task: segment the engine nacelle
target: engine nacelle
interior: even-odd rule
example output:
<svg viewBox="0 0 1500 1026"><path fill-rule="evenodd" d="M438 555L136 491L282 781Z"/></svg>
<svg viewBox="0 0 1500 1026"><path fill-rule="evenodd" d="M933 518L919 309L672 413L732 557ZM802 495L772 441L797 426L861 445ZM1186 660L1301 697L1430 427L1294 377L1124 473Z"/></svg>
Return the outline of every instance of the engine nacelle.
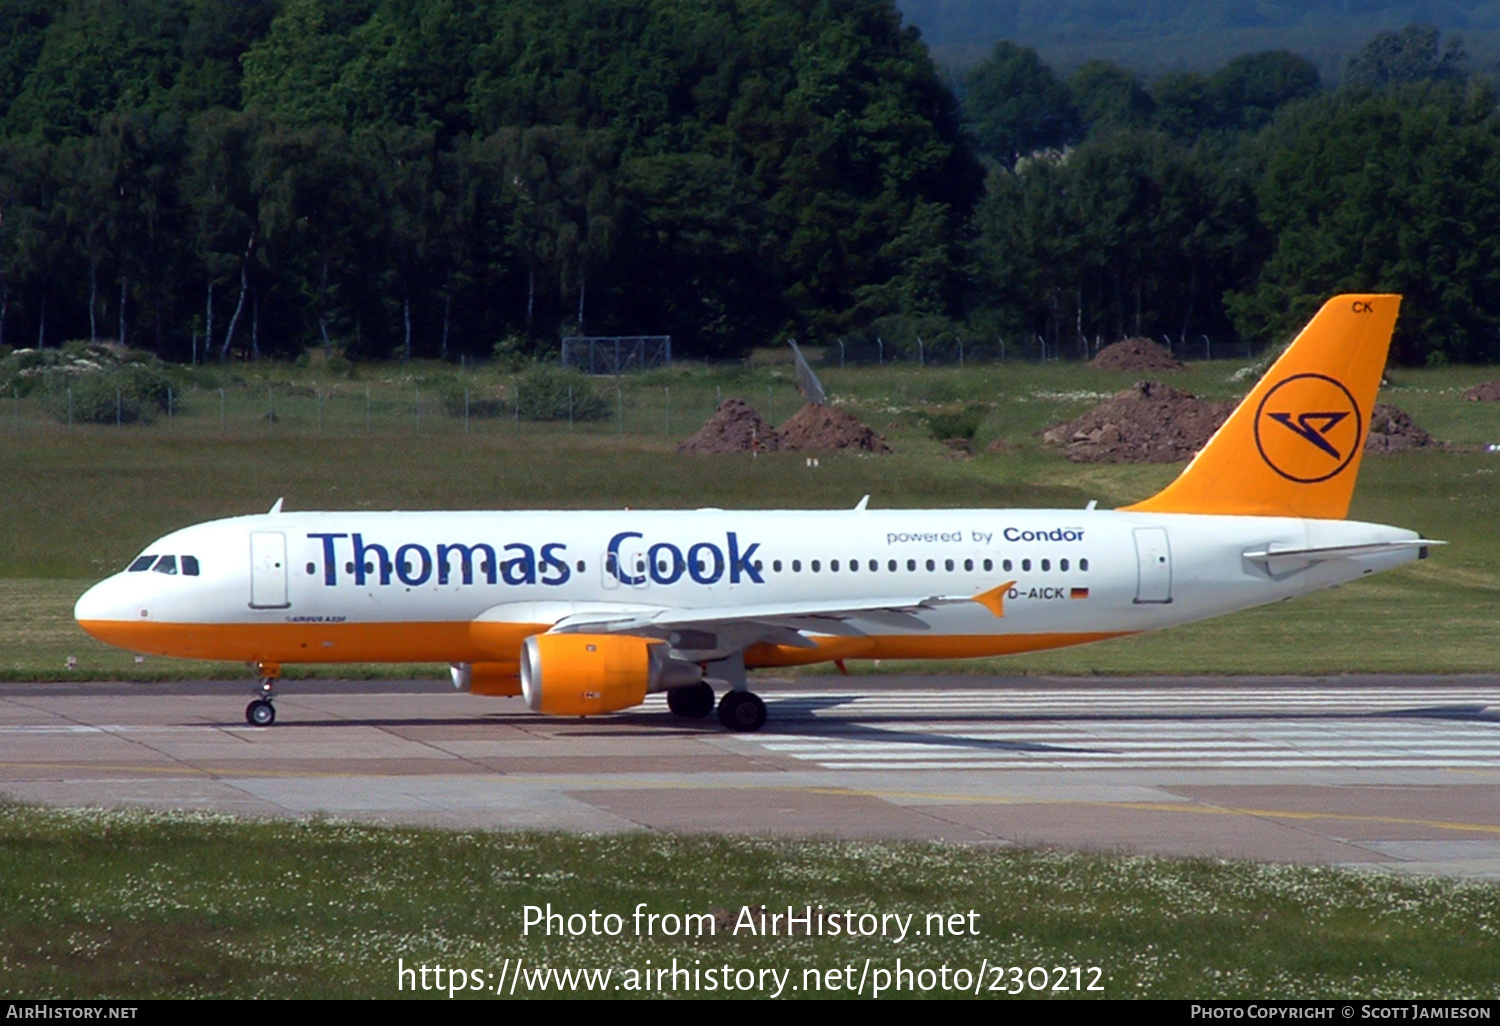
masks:
<svg viewBox="0 0 1500 1026"><path fill-rule="evenodd" d="M611 712L641 704L647 693L702 677L698 667L669 660L667 645L662 641L623 635L543 634L526 638L522 647L520 666L522 692L531 710L549 714L579 716Z"/></svg>
<svg viewBox="0 0 1500 1026"><path fill-rule="evenodd" d="M522 693L519 676L519 667L512 663L501 663L482 662L473 664L463 663L451 664L450 674L456 690L467 691L477 695L497 697L516 696Z"/></svg>

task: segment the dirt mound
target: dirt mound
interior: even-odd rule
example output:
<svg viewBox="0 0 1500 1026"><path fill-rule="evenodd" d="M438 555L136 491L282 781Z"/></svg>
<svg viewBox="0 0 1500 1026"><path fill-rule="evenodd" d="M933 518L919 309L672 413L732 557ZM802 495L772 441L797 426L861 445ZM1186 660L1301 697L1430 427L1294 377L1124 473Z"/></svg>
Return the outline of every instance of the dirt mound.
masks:
<svg viewBox="0 0 1500 1026"><path fill-rule="evenodd" d="M1120 463L1175 462L1190 458L1204 445L1237 405L1234 401L1207 402L1158 382L1141 381L1074 420L1055 425L1041 433L1044 443L1064 446L1068 458L1075 462L1107 462ZM1372 412L1365 449L1377 452L1392 452L1446 446L1414 423L1408 413L1387 404L1377 404Z"/></svg>
<svg viewBox="0 0 1500 1026"><path fill-rule="evenodd" d="M729 398L723 400L716 411L695 434L677 447L679 452L713 454L776 451L784 447L784 443L778 431L742 398Z"/></svg>
<svg viewBox="0 0 1500 1026"><path fill-rule="evenodd" d="M808 450L812 451L850 449L882 454L892 452L884 438L851 414L838 408L825 405L807 404L780 427L782 447L791 450Z"/></svg>
<svg viewBox="0 0 1500 1026"><path fill-rule="evenodd" d="M1500 400L1500 380L1494 380L1474 386L1463 393L1465 399L1471 401L1495 401Z"/></svg>
<svg viewBox="0 0 1500 1026"><path fill-rule="evenodd" d="M1365 447L1367 451L1388 452L1402 451L1419 448L1444 447L1444 443L1437 441L1426 431L1415 424L1409 414L1393 406L1378 403L1372 410L1370 426Z"/></svg>
<svg viewBox="0 0 1500 1026"><path fill-rule="evenodd" d="M1231 401L1204 402L1192 395L1155 382L1141 381L1074 420L1055 425L1041 432L1044 443L1064 446L1068 458L1075 462L1105 462L1124 463L1175 462L1191 458L1209 439L1237 404Z"/></svg>
<svg viewBox="0 0 1500 1026"><path fill-rule="evenodd" d="M1140 337L1119 341L1101 349L1090 363L1092 367L1109 370L1173 370L1182 368L1181 362L1175 359L1167 348L1147 338Z"/></svg>

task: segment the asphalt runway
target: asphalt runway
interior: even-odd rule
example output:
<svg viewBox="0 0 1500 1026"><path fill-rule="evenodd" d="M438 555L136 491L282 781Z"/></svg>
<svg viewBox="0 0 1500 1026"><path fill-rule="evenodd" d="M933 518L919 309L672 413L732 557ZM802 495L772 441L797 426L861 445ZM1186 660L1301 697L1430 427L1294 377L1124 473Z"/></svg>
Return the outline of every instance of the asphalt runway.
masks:
<svg viewBox="0 0 1500 1026"><path fill-rule="evenodd" d="M798 683L758 680L771 719L758 735L728 735L714 719L688 722L673 718L658 695L640 709L584 721L531 715L519 699L484 699L425 682L287 682L280 691L276 726L252 729L241 719L249 688L243 683L0 685L0 794L44 805L211 810L251 816L312 816L469 828L712 831L765 835L932 840L1378 867L1391 872L1500 878L1500 676L1339 678L1069 679L956 677L818 677Z"/></svg>

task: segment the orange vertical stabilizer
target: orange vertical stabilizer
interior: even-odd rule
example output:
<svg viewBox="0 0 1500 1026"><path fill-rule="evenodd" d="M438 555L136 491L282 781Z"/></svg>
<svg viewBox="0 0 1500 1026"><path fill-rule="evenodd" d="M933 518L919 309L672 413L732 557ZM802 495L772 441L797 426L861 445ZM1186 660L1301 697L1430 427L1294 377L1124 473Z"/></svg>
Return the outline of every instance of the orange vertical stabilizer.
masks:
<svg viewBox="0 0 1500 1026"><path fill-rule="evenodd" d="M1279 516L1340 519L1347 515L1401 299L1398 295L1339 295L1328 301L1175 481L1153 497L1122 509L1141 512Z"/></svg>

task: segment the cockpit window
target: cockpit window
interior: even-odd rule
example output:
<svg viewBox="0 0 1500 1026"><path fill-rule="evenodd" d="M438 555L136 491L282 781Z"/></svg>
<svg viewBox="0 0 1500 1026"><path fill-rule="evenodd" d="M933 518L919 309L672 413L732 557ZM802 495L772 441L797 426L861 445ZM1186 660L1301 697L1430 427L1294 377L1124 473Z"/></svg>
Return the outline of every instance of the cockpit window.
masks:
<svg viewBox="0 0 1500 1026"><path fill-rule="evenodd" d="M142 555L129 565L128 572L141 572L150 568L157 558L155 555Z"/></svg>
<svg viewBox="0 0 1500 1026"><path fill-rule="evenodd" d="M198 557L187 555L181 556L181 571L184 575L193 576L198 576L200 572Z"/></svg>
<svg viewBox="0 0 1500 1026"><path fill-rule="evenodd" d="M160 557L153 568L155 572L173 575L177 574L177 556L168 555Z"/></svg>

